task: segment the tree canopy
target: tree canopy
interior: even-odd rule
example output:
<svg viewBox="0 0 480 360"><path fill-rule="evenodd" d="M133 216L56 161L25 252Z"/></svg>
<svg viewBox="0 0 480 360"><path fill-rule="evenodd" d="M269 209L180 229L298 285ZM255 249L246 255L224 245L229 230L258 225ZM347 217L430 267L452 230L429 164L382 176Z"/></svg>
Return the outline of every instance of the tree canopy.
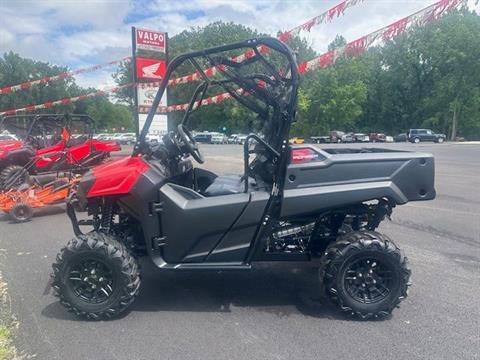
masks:
<svg viewBox="0 0 480 360"><path fill-rule="evenodd" d="M66 112L90 115L95 122L98 130L111 130L115 128L124 128L128 130L132 129L133 125L131 108L121 103L112 103L106 94L105 96L90 98L74 103L61 105L46 109L37 111L37 113L62 113ZM49 83L36 85L27 90L22 90L8 94L0 95L0 111L15 108L21 108L27 106L80 95L97 90L92 88L82 88L76 84L73 77L62 80L53 81ZM69 70L68 68L24 58L12 52L7 52L0 59L0 87L16 84L46 76L52 76Z"/></svg>

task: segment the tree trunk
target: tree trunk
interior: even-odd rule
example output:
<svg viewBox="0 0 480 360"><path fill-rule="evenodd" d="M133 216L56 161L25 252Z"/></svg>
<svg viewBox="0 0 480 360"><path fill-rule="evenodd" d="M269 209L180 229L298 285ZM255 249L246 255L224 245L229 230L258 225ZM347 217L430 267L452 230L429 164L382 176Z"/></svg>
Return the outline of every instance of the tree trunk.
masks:
<svg viewBox="0 0 480 360"><path fill-rule="evenodd" d="M453 112L452 124L451 141L455 141L456 136L457 132L458 122L459 109L458 102L455 102Z"/></svg>

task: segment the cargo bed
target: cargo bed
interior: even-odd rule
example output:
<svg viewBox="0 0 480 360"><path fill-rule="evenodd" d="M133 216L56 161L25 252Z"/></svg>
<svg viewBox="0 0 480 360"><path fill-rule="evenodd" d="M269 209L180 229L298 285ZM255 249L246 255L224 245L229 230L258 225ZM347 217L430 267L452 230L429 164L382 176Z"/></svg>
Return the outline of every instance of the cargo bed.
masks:
<svg viewBox="0 0 480 360"><path fill-rule="evenodd" d="M430 200L435 198L436 194L434 186L434 159L431 154L376 148L334 148L322 149L311 145L293 146L293 152L300 150L309 154L305 161L290 164L287 169L284 194L284 201L282 205L282 217L300 213L305 214L316 211L320 208L342 207L361 202L382 198L388 198L397 204L402 204L412 201Z"/></svg>

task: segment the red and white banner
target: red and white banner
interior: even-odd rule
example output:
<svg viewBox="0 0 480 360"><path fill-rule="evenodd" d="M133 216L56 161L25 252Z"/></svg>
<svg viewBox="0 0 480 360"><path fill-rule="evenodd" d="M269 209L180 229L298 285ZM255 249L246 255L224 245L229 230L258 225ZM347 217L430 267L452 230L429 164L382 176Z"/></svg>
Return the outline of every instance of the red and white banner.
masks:
<svg viewBox="0 0 480 360"><path fill-rule="evenodd" d="M166 33L153 30L135 28L136 36L135 35L136 40L136 48L139 49L154 51L165 53L166 49Z"/></svg>
<svg viewBox="0 0 480 360"><path fill-rule="evenodd" d="M345 10L365 0L345 0L321 14L309 20L305 23L281 34L278 38L283 41L287 41L291 36L299 34L302 31L309 31L314 26L332 21L333 17L338 17L344 14ZM54 80L63 79L81 73L97 70L101 68L122 62L130 59L130 56L125 58L107 63L60 74L55 76L44 78L6 87L0 89L0 94L6 94L23 89L27 89L36 84L44 84ZM151 30L141 29L136 29L135 35L137 48L165 52L166 46L166 33ZM168 86L172 86L200 80L200 74L194 73L178 78L170 79ZM234 61L241 62L253 55L253 49L249 51L231 59ZM210 68L205 71L208 76L212 76L217 73L217 68ZM259 48L260 52L264 52L267 49Z"/></svg>
<svg viewBox="0 0 480 360"><path fill-rule="evenodd" d="M46 76L40 79L29 81L19 84L5 87L0 89L0 94L7 94L18 91L18 90L27 89L35 85L48 83L52 81L58 80L62 80L72 76L93 71L98 70L102 68L107 67L118 64L131 59L131 57L126 57L119 60L112 61L107 63L96 65L90 67L82 68L72 71L66 72L53 76Z"/></svg>
<svg viewBox="0 0 480 360"><path fill-rule="evenodd" d="M85 99L99 96L103 96L109 93L114 93L124 88L132 87L134 83L130 83L104 90L100 90L86 94L75 97L61 99L59 100L36 105L31 105L23 108L6 110L7 111L0 112L0 116L9 115L13 115L24 112L36 111L37 110L50 108L59 105L64 104L68 104L80 101Z"/></svg>
<svg viewBox="0 0 480 360"><path fill-rule="evenodd" d="M149 59L138 57L136 57L136 67L137 79L157 80L161 80L164 76L166 71L166 60Z"/></svg>
<svg viewBox="0 0 480 360"><path fill-rule="evenodd" d="M414 27L423 26L433 21L438 19L449 11L466 5L466 0L441 0L407 17L397 21L374 32L353 41L342 47L333 50L319 56L309 61L299 64L299 72L303 74L309 71L319 68L324 68L334 64L337 59L343 56L359 56L370 47L391 39ZM7 115L47 108L57 105L71 103L87 98L91 97L104 95L108 92L115 92L119 90L134 85L132 84L126 84L109 90L99 91L72 98L68 98L52 102L48 102L43 104L34 105L19 109L13 109L1 112L0 115ZM201 103L197 102L196 107L219 103L233 97L228 93L224 93L201 100ZM159 107L160 112L182 111L188 109L188 104L176 104L178 105L165 106ZM186 78L185 82L199 80L199 74L192 74L180 79ZM158 83L140 85L146 88L158 86ZM237 92L242 95L246 94L245 90L241 89ZM243 54L236 58L248 57L248 55ZM213 76L213 70L206 75ZM169 84L173 81L177 79L170 79ZM146 108L141 108L140 110L146 111Z"/></svg>
<svg viewBox="0 0 480 360"><path fill-rule="evenodd" d="M438 19L452 9L459 8L467 4L467 0L441 0L411 15L375 31L367 35L361 37L343 46L330 51L319 56L309 61L299 64L299 72L303 74L308 71L318 68L324 68L335 63L336 60L345 56L360 56L370 47L382 44L382 43L402 34L412 28L425 25L433 21Z"/></svg>

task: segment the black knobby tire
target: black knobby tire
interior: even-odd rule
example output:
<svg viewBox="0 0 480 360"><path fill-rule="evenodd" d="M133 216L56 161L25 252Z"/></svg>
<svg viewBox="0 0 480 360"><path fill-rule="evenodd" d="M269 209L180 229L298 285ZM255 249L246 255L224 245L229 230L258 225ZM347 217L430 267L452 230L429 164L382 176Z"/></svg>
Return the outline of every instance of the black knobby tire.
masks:
<svg viewBox="0 0 480 360"><path fill-rule="evenodd" d="M30 220L33 215L33 209L27 203L23 202L18 202L20 203L15 204L9 212L9 215L14 222L20 223L25 222Z"/></svg>
<svg viewBox="0 0 480 360"><path fill-rule="evenodd" d="M330 298L341 310L362 319L381 318L389 316L395 307L398 307L400 302L407 297L410 276L411 272L408 267L408 260L403 255L398 247L387 236L371 231L358 231L345 234L327 248L321 260L320 273L320 279L323 283L326 296ZM364 270L352 270L353 268L364 269L357 264L368 266L375 266L378 273L368 274L371 270L366 271L369 279L363 275L363 279L357 276ZM389 274L387 275L382 278L382 274ZM354 291L358 288L358 294ZM369 295L367 300L367 291Z"/></svg>
<svg viewBox="0 0 480 360"><path fill-rule="evenodd" d="M76 315L91 320L103 319L115 317L128 308L138 294L140 287L140 274L137 262L129 253L125 246L111 236L102 233L92 232L85 235L80 235L70 241L60 252L57 256L56 262L53 264L52 285L63 306ZM79 271L75 271L80 263L80 268L92 264L99 264L107 269L107 274L111 277L107 285L111 293L95 302L85 296L78 288L84 288L92 285L84 281L73 280ZM86 279L80 274L81 280Z"/></svg>
<svg viewBox="0 0 480 360"><path fill-rule="evenodd" d="M10 165L3 169L0 173L0 189L6 190L15 189L28 181L29 177L28 171L24 167L17 165Z"/></svg>

